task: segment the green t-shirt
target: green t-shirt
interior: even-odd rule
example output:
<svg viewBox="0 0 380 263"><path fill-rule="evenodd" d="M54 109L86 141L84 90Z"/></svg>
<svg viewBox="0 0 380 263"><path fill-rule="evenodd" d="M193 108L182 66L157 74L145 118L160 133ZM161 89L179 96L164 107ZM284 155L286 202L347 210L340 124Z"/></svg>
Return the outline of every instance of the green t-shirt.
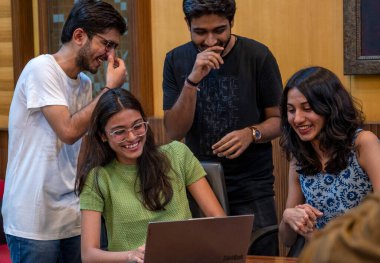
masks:
<svg viewBox="0 0 380 263"><path fill-rule="evenodd" d="M160 150L166 154L171 163L172 169L168 175L171 179L171 183L173 190L173 197L163 211L151 211L146 209L141 202L141 195L138 194L140 182L137 176L137 166L123 164L115 160L103 167L98 167L98 181L101 195L94 184L95 176L94 168L89 174L80 197L80 204L81 210L91 210L101 212L105 219L108 239L108 249L111 251L123 251L135 249L145 243L148 223L154 221L161 221L182 220L191 218L191 214L186 193L186 186L188 186L205 176L205 172L198 160L194 157L193 153L182 143L174 141L174 142L160 147Z"/></svg>

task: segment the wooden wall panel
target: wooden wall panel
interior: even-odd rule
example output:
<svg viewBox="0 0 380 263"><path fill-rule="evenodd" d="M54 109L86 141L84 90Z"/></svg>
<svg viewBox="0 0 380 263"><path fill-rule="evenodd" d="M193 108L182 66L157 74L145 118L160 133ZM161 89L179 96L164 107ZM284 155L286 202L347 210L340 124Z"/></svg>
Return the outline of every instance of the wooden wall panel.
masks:
<svg viewBox="0 0 380 263"><path fill-rule="evenodd" d="M5 0L0 1L0 17L10 17L11 15L10 2L11 4L10 0L9 1L7 0Z"/></svg>
<svg viewBox="0 0 380 263"><path fill-rule="evenodd" d="M13 52L16 56L13 57L13 62L14 76L15 84L24 67L30 59L34 57L34 47L33 16L33 8L32 1L12 0L12 28L13 48Z"/></svg>
<svg viewBox="0 0 380 263"><path fill-rule="evenodd" d="M152 48L153 70L154 113L156 117L163 117L162 104L162 80L163 66L166 53L175 47L190 40L190 36L184 18L182 10L182 0L151 0L152 26Z"/></svg>
<svg viewBox="0 0 380 263"><path fill-rule="evenodd" d="M13 74L13 57L12 30L11 5L11 0L0 0L0 129L6 129L8 125L8 116L10 103L12 98L14 85Z"/></svg>
<svg viewBox="0 0 380 263"><path fill-rule="evenodd" d="M2 48L0 50L0 57L2 58L0 61L0 67L8 67L12 66L13 62L13 58L12 47L13 46L11 42L6 41L1 43ZM0 22L1 24L1 20Z"/></svg>
<svg viewBox="0 0 380 263"><path fill-rule="evenodd" d="M165 129L163 122L163 119L158 117L149 117L148 119L149 125L149 129L151 129L155 137L155 141L157 145L161 145L169 143L171 141L166 134Z"/></svg>
<svg viewBox="0 0 380 263"><path fill-rule="evenodd" d="M13 67L11 66L3 66L5 67L0 67L0 83L1 83L0 87L0 91L13 91L14 89L13 71ZM1 47L1 42L0 44L0 49ZM1 60L1 56L0 58Z"/></svg>
<svg viewBox="0 0 380 263"><path fill-rule="evenodd" d="M153 82L152 48L151 43L152 43L151 12L151 4L150 0L141 0L137 1L133 0L128 3L131 6L129 16L129 25L128 29L130 32L132 44L131 45L131 70L130 74L131 80L131 91L140 101L147 116L154 115L154 105Z"/></svg>
<svg viewBox="0 0 380 263"><path fill-rule="evenodd" d="M288 180L289 164L284 153L283 153L279 144L279 139L272 140L273 152L273 159L275 182L275 186L274 184L276 199L276 210L279 223L282 217L282 214L286 204L286 200L288 189Z"/></svg>
<svg viewBox="0 0 380 263"><path fill-rule="evenodd" d="M0 179L5 179L6 168L8 156L8 132L5 130L0 130Z"/></svg>
<svg viewBox="0 0 380 263"><path fill-rule="evenodd" d="M368 123L364 125L364 130L368 130L374 132L372 133L376 134L379 139L380 139L380 123Z"/></svg>
<svg viewBox="0 0 380 263"><path fill-rule="evenodd" d="M12 40L12 34L11 27L12 29L11 22L11 18L10 13L6 12L2 12L1 14L0 12L0 32L2 32L2 34L0 36L0 42L4 43L5 42L11 42ZM2 7L5 8L10 8L8 7ZM0 7L1 9L1 5Z"/></svg>
<svg viewBox="0 0 380 263"><path fill-rule="evenodd" d="M287 195L288 191L288 180L289 164L284 153L283 153L279 144L279 138L272 141L273 153L273 163L274 169L273 173L275 177L274 189L275 195L276 214L277 214L278 223L280 223L282 219L282 215L284 210L286 206ZM287 255L287 249L279 239L279 248L281 257Z"/></svg>

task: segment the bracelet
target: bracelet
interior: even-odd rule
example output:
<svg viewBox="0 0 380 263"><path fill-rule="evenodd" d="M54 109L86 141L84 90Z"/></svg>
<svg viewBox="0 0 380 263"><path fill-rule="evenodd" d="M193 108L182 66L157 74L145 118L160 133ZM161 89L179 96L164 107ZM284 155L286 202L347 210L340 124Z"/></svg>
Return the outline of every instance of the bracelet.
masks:
<svg viewBox="0 0 380 263"><path fill-rule="evenodd" d="M189 79L187 76L186 80L190 85L195 86L199 86L199 83L201 82L196 83L190 80Z"/></svg>
<svg viewBox="0 0 380 263"><path fill-rule="evenodd" d="M189 82L187 78L184 83L184 86L192 89L196 89L197 91L201 91L200 90L197 85L193 85L190 83Z"/></svg>

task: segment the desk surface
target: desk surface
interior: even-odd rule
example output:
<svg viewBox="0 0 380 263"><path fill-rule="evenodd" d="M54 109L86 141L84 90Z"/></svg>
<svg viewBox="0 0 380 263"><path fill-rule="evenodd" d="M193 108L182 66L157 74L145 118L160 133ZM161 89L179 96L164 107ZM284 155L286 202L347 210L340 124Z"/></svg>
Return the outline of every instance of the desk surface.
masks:
<svg viewBox="0 0 380 263"><path fill-rule="evenodd" d="M281 257L263 256L247 256L246 261L246 263L295 263L297 262L297 258Z"/></svg>

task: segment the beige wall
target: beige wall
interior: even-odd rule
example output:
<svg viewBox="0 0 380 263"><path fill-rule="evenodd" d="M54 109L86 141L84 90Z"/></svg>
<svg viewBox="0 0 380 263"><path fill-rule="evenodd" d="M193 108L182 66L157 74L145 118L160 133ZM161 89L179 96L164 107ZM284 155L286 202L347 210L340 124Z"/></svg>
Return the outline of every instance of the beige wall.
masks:
<svg viewBox="0 0 380 263"><path fill-rule="evenodd" d="M12 42L11 9L11 0L1 0L0 3L0 129L6 128L8 123L8 118L9 108L11 100L13 93L13 59Z"/></svg>
<svg viewBox="0 0 380 263"><path fill-rule="evenodd" d="M151 0L152 24L153 73L154 93L154 112L156 116L163 116L162 105L162 90L161 86L162 82L162 77L163 65L166 53L173 48L189 40L189 35L182 11L182 0Z"/></svg>
<svg viewBox="0 0 380 263"><path fill-rule="evenodd" d="M380 103L376 102L380 99L380 75L374 76L343 76L343 1L339 0L248 0L237 0L237 10L233 31L234 33L255 39L269 46L277 59L284 82L297 70L303 67L314 65L324 66L337 74L345 85L355 97L362 101L364 111L367 117L367 121L375 121L380 122ZM154 85L155 98L154 102L155 116L162 116L162 92L161 87L163 62L167 51L189 40L189 34L183 16L181 4L183 0L151 0L152 6Z"/></svg>

